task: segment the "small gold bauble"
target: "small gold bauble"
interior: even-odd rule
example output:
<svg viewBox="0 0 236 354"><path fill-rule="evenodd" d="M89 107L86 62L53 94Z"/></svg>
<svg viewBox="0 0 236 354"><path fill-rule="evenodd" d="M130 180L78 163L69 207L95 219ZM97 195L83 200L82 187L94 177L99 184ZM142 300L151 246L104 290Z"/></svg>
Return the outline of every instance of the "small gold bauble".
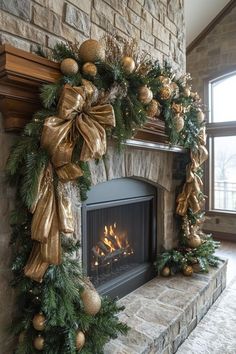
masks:
<svg viewBox="0 0 236 354"><path fill-rule="evenodd" d="M182 115L178 114L173 118L173 120L174 126L177 133L181 132L184 127L184 119Z"/></svg>
<svg viewBox="0 0 236 354"><path fill-rule="evenodd" d="M97 68L95 64L88 62L84 64L82 68L82 70L83 74L92 76L96 76L97 72Z"/></svg>
<svg viewBox="0 0 236 354"><path fill-rule="evenodd" d="M85 343L85 336L83 332L81 331L79 331L76 336L76 349L80 351L83 347Z"/></svg>
<svg viewBox="0 0 236 354"><path fill-rule="evenodd" d="M188 265L189 266L185 266L183 269L183 274L186 276L191 276L193 274L193 270L192 266Z"/></svg>
<svg viewBox="0 0 236 354"><path fill-rule="evenodd" d="M81 295L82 300L84 307L85 314L86 313L90 315L95 315L100 311L101 307L101 299L98 293L94 290L89 288L85 288Z"/></svg>
<svg viewBox="0 0 236 354"><path fill-rule="evenodd" d="M205 116L202 110L199 110L197 114L197 119L199 124L200 124L204 121L205 117Z"/></svg>
<svg viewBox="0 0 236 354"><path fill-rule="evenodd" d="M158 79L159 81L165 85L170 85L171 83L171 79L168 77L163 76L159 76Z"/></svg>
<svg viewBox="0 0 236 354"><path fill-rule="evenodd" d="M172 105L172 110L176 113L182 113L183 111L183 106L180 104L176 104L174 101Z"/></svg>
<svg viewBox="0 0 236 354"><path fill-rule="evenodd" d="M77 63L74 59L70 58L66 58L68 59L65 59L61 62L60 67L61 72L65 75L73 75L77 73L79 69L79 67Z"/></svg>
<svg viewBox="0 0 236 354"><path fill-rule="evenodd" d="M45 328L45 324L46 320L45 316L41 313L37 314L36 314L33 319L33 326L36 330L41 331L43 331Z"/></svg>
<svg viewBox="0 0 236 354"><path fill-rule="evenodd" d="M36 349L40 351L42 351L44 347L44 343L45 341L43 337L41 336L37 336L34 340L33 344L35 348Z"/></svg>
<svg viewBox="0 0 236 354"><path fill-rule="evenodd" d="M160 89L160 96L162 100L167 100L171 97L172 93L172 90L170 86L168 85L166 85Z"/></svg>
<svg viewBox="0 0 236 354"><path fill-rule="evenodd" d="M200 273L202 271L200 266L199 263L194 263L196 264L192 264L193 272L196 273Z"/></svg>
<svg viewBox="0 0 236 354"><path fill-rule="evenodd" d="M102 45L97 41L92 39L88 39L82 43L79 49L79 56L82 62L94 62L97 60L104 60L105 58L105 51Z"/></svg>
<svg viewBox="0 0 236 354"><path fill-rule="evenodd" d="M139 88L138 94L138 98L141 103L145 104L149 104L153 98L153 94L151 90L146 86L143 86Z"/></svg>
<svg viewBox="0 0 236 354"><path fill-rule="evenodd" d="M169 267L167 266L166 266L162 269L161 274L163 277L168 277L170 275L171 271Z"/></svg>
<svg viewBox="0 0 236 354"><path fill-rule="evenodd" d="M190 89L187 87L185 87L183 92L184 94L184 96L189 97L191 93Z"/></svg>
<svg viewBox="0 0 236 354"><path fill-rule="evenodd" d="M122 58L122 66L126 74L130 74L134 71L135 67L135 62L133 58L128 56L126 56Z"/></svg>
<svg viewBox="0 0 236 354"><path fill-rule="evenodd" d="M161 106L160 104L157 100L153 99L152 100L149 104L147 108L147 115L152 118L156 116L157 118L160 115L161 111Z"/></svg>
<svg viewBox="0 0 236 354"><path fill-rule="evenodd" d="M202 242L200 236L193 234L195 235L190 236L190 237L187 241L188 246L191 248L198 248L201 244Z"/></svg>

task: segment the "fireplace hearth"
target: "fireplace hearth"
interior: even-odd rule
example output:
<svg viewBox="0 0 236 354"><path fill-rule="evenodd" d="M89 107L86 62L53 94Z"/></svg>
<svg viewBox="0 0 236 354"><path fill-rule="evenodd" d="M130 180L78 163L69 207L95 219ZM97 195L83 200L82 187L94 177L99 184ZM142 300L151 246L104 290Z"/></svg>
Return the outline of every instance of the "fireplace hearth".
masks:
<svg viewBox="0 0 236 354"><path fill-rule="evenodd" d="M129 178L123 178L96 185L89 193L88 198L82 209L82 252L83 264L88 276L101 294L120 298L143 284L154 277L152 264L155 258L157 243L156 220L156 215L157 189L152 185L142 181Z"/></svg>

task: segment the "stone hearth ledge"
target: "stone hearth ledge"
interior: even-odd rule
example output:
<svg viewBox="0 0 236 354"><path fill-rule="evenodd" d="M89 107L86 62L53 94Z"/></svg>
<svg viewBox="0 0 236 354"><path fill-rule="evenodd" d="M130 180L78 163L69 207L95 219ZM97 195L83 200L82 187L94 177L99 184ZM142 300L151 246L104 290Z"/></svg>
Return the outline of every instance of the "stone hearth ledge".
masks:
<svg viewBox="0 0 236 354"><path fill-rule="evenodd" d="M211 268L209 273L205 274L196 274L195 272L191 278L187 278L182 275L179 275L168 278L157 277L142 286L118 301L127 308L119 315L119 319L127 323L131 328L127 336L120 336L116 339L109 342L105 347L104 354L170 354L175 353L180 345L188 336L196 326L219 296L226 286L226 277L227 261L223 261L218 268Z"/></svg>

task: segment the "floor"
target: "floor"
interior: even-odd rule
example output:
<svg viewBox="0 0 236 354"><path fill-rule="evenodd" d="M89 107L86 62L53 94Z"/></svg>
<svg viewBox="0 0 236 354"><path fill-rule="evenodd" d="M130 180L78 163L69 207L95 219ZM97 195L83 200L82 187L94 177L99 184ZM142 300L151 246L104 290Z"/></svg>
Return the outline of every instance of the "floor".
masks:
<svg viewBox="0 0 236 354"><path fill-rule="evenodd" d="M202 320L185 341L178 349L177 354L236 354L236 328L235 324L236 320L236 301L235 303L236 295L236 243L226 242L222 242L220 248L217 253L220 257L228 258L227 282L227 286L225 290L208 312Z"/></svg>

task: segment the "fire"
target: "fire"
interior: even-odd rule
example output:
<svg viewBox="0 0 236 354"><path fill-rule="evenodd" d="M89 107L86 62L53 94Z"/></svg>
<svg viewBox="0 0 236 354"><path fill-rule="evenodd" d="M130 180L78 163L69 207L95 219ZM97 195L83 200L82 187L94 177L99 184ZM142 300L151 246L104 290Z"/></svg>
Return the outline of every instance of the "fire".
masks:
<svg viewBox="0 0 236 354"><path fill-rule="evenodd" d="M95 259L94 266L98 266L104 264L109 265L113 262L118 262L120 259L135 254L130 246L127 238L125 234L118 233L117 228L116 222L111 225L107 226L106 224L104 227L104 235L102 239L93 247L92 251Z"/></svg>

